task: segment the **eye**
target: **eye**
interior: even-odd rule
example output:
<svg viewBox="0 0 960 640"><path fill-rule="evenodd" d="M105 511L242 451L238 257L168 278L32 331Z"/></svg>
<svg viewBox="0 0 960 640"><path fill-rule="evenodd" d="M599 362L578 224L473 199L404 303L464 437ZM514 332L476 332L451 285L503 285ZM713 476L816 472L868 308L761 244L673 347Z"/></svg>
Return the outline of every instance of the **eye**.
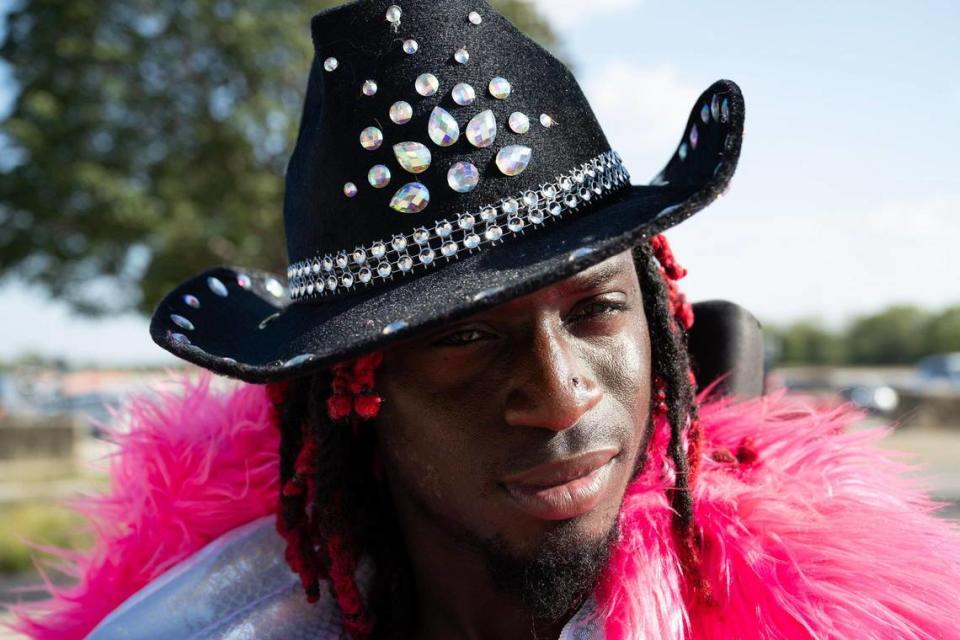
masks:
<svg viewBox="0 0 960 640"><path fill-rule="evenodd" d="M447 347L452 347L468 345L484 340L488 334L482 331L475 329L468 329L450 334L434 343L436 346Z"/></svg>
<svg viewBox="0 0 960 640"><path fill-rule="evenodd" d="M574 322L583 320L587 320L616 314L625 311L627 307L626 303L611 301L594 301L578 309L569 319Z"/></svg>

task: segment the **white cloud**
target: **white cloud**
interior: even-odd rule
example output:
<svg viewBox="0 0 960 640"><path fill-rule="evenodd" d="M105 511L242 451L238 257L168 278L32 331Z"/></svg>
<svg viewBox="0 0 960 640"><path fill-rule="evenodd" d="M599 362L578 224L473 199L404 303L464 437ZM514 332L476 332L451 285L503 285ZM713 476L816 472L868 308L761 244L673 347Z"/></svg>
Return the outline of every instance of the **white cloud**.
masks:
<svg viewBox="0 0 960 640"><path fill-rule="evenodd" d="M635 8L641 5L642 0L593 0L586 2L579 0L530 0L550 21L554 25L561 28L568 27L578 22L582 22L600 14Z"/></svg>
<svg viewBox="0 0 960 640"><path fill-rule="evenodd" d="M683 133L689 113L700 93L698 87L683 81L671 67L648 68L638 67L615 61L582 75L581 80L585 92L611 144L625 159L627 166L634 169L634 181L644 182L661 170L671 156Z"/></svg>
<svg viewBox="0 0 960 640"><path fill-rule="evenodd" d="M837 323L857 314L873 312L892 304L907 303L935 310L960 303L960 260L956 258L960 226L960 197L937 197L852 210L825 209L801 213L788 204L778 212L774 202L768 216L737 215L735 193L668 234L673 239L679 260L690 268L690 278L684 287L694 299L725 298L740 303L762 318L780 322L803 317L818 317Z"/></svg>

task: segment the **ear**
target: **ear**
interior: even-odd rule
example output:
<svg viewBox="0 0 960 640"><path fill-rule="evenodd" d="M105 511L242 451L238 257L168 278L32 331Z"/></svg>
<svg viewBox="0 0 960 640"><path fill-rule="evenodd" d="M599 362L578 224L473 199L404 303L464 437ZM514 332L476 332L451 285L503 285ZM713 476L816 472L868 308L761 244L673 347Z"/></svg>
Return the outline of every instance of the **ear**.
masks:
<svg viewBox="0 0 960 640"><path fill-rule="evenodd" d="M753 315L738 305L725 301L708 301L694 304L695 322L688 335L688 344L698 385L702 389L719 380L716 389L719 394L746 399L762 395L764 388L764 351L761 325Z"/></svg>

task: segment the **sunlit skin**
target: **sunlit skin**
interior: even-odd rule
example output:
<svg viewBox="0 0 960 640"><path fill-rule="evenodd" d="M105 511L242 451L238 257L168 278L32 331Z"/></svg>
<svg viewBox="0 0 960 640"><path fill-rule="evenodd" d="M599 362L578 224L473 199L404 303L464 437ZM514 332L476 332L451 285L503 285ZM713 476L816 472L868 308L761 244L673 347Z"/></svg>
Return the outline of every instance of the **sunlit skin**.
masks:
<svg viewBox="0 0 960 640"><path fill-rule="evenodd" d="M376 427L389 485L416 580L420 624L416 636L421 639L532 637L531 620L515 600L494 590L481 555L457 533L485 539L499 536L513 552L527 556L553 526L572 526L592 539L602 539L614 528L621 501L646 440L651 388L650 339L637 276L630 253L625 252L559 283L387 349L376 383L384 401ZM589 452L586 466L610 462L594 474L590 497L568 506L560 489L560 511L535 499L533 508L522 504L504 481L545 463L568 460ZM557 637L566 619L536 630L539 637Z"/></svg>

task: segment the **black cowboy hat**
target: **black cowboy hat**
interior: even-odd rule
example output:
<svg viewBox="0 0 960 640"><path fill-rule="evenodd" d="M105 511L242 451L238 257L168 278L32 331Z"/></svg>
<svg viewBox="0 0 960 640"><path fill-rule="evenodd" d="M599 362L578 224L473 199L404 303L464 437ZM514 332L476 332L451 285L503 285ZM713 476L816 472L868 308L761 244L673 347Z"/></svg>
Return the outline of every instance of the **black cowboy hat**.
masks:
<svg viewBox="0 0 960 640"><path fill-rule="evenodd" d="M736 168L742 139L744 106L739 88L730 81L717 81L696 102L674 157L650 185L632 185L619 156L610 146L577 82L564 65L517 30L483 0L364 0L317 14L312 21L315 54L298 141L288 168L284 212L290 264L286 278L242 268L217 268L184 282L159 304L149 329L154 341L177 356L215 372L251 382L270 382L292 377L379 348L410 334L487 308L562 280L686 219L723 194Z"/></svg>

